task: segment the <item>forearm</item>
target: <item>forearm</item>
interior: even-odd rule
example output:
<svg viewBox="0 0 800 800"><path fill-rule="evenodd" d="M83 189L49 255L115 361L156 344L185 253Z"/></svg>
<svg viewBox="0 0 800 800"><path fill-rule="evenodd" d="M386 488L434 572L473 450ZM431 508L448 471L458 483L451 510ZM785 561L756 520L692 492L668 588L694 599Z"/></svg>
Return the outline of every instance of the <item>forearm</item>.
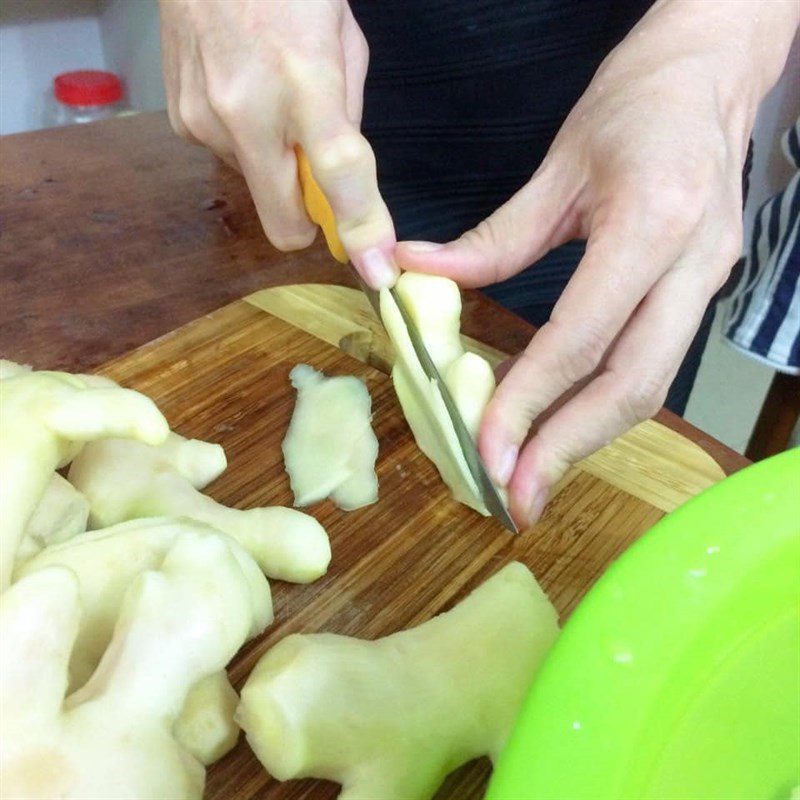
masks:
<svg viewBox="0 0 800 800"><path fill-rule="evenodd" d="M731 112L748 133L759 104L778 79L784 67L800 18L800 4L795 0L657 0L622 43L610 56L598 76L606 69L640 72L665 68L664 64L685 64L690 61L699 81L708 81L709 88L715 92L721 114L728 117Z"/></svg>

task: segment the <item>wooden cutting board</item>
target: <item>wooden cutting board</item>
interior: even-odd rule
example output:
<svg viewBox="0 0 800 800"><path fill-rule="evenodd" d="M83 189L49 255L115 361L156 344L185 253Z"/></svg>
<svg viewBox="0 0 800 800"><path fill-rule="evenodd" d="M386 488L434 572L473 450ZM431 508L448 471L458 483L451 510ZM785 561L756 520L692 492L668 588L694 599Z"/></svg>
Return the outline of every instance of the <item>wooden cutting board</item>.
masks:
<svg viewBox="0 0 800 800"><path fill-rule="evenodd" d="M670 429L653 422L644 424L573 469L561 483L541 520L533 530L515 538L497 524L452 501L430 462L418 450L403 417L387 373L392 350L362 293L345 287L302 285L268 289L225 307L103 366L100 372L155 399L174 429L187 436L220 442L228 453L229 468L207 491L219 501L240 508L293 502L280 448L295 401L287 374L296 363L308 363L330 375L354 374L365 380L372 396L374 427L381 446L377 465L381 499L373 506L345 514L327 501L310 509L330 534L333 558L328 575L308 587L272 582L276 621L263 637L245 646L230 669L234 684L240 687L259 657L275 642L292 632L330 631L372 639L419 623L448 608L511 559L521 560L533 571L564 619L608 564L667 511L722 477L722 469L702 450ZM209 770L206 797L215 800L323 800L337 796L337 785L318 781L273 782L242 739L234 751ZM489 768L485 760L465 766L452 775L436 797L462 800L482 797ZM503 355L467 340L467 344L495 362Z"/></svg>

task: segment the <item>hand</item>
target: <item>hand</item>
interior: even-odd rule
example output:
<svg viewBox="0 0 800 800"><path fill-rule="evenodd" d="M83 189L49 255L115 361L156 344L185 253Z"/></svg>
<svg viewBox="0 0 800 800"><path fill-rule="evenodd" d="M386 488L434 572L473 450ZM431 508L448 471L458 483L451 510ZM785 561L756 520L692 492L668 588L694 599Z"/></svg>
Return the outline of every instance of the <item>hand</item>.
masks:
<svg viewBox="0 0 800 800"><path fill-rule="evenodd" d="M522 189L478 226L450 244L400 243L396 256L401 268L447 275L465 286L484 286L515 274L554 247L575 237L588 238L586 253L546 323L500 383L484 415L479 436L479 448L494 479L508 487L512 514L524 526L539 517L552 487L571 465L658 411L713 294L723 284L741 249L741 172L757 103L782 70L798 12L787 3L729 2L658 2L603 64L560 130L540 168Z"/></svg>
<svg viewBox="0 0 800 800"><path fill-rule="evenodd" d="M316 229L305 213L299 188L294 145L303 146L314 174L336 215L339 235L353 263L369 283L377 288L393 283L397 272L391 257L395 239L392 221L378 190L374 154L360 131L364 81L369 58L366 42L345 0L161 0L163 66L171 125L182 137L206 145L245 176L267 238L281 250L303 249L312 242Z"/></svg>

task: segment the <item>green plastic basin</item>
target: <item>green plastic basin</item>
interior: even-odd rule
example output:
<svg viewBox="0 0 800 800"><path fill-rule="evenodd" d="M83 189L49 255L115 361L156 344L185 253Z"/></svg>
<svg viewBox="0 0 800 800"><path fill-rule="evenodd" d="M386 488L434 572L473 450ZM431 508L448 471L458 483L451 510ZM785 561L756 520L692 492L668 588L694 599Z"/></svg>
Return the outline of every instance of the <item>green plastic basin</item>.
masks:
<svg viewBox="0 0 800 800"><path fill-rule="evenodd" d="M722 481L664 518L608 570L578 606L539 672L506 749L498 763L486 800L788 800L800 782L800 450L794 450L757 464Z"/></svg>

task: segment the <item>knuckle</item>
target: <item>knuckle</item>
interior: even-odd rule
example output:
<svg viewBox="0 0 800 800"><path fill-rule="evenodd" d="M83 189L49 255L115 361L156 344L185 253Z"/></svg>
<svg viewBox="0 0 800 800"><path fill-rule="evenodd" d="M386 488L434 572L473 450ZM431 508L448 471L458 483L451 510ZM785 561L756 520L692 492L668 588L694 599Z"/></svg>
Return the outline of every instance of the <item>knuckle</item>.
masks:
<svg viewBox="0 0 800 800"><path fill-rule="evenodd" d="M717 293L726 283L734 265L742 256L743 229L741 217L734 219L721 230L712 244L713 249L707 251L708 257L705 266L706 279L702 286L709 297Z"/></svg>
<svg viewBox="0 0 800 800"><path fill-rule="evenodd" d="M243 93L232 88L210 84L208 88L208 102L212 111L223 121L234 121L242 119L246 115L246 110L250 107L247 103Z"/></svg>
<svg viewBox="0 0 800 800"><path fill-rule="evenodd" d="M319 179L325 181L338 181L367 166L370 169L374 168L374 157L370 146L363 136L355 132L350 132L339 135L320 146L316 154L316 169Z"/></svg>
<svg viewBox="0 0 800 800"><path fill-rule="evenodd" d="M366 38L359 28L359 37L358 39L359 43L358 45L361 57L366 65L369 62L370 56L370 49L369 44Z"/></svg>
<svg viewBox="0 0 800 800"><path fill-rule="evenodd" d="M726 274L741 255L743 239L743 226L741 218L738 217L725 227L719 239L717 248L720 262L724 266Z"/></svg>
<svg viewBox="0 0 800 800"><path fill-rule="evenodd" d="M498 248L501 248L503 243L498 231L495 222L490 218L486 218L473 228L464 233L462 238L468 246L483 250L489 250L493 252L498 252Z"/></svg>
<svg viewBox="0 0 800 800"><path fill-rule="evenodd" d="M668 390L663 381L653 376L640 376L633 382L628 384L622 392L620 401L623 419L635 424L648 419L655 415L662 406Z"/></svg>
<svg viewBox="0 0 800 800"><path fill-rule="evenodd" d="M352 38L351 42L354 54L358 57L366 60L369 56L370 51L367 39L359 25L353 20L353 25L350 31Z"/></svg>
<svg viewBox="0 0 800 800"><path fill-rule="evenodd" d="M644 213L646 219L650 219L655 232L676 238L687 236L695 226L702 215L704 187L700 181L686 175L677 175L665 180L645 180L636 190L638 202Z"/></svg>
<svg viewBox="0 0 800 800"><path fill-rule="evenodd" d="M512 232L503 230L503 226L495 215L484 219L473 228L467 231L460 237L460 241L470 249L489 256L494 270L494 282L498 281L507 276L514 266L514 259L510 243L512 239Z"/></svg>
<svg viewBox="0 0 800 800"><path fill-rule="evenodd" d="M325 69L329 66L324 57L316 56L317 44L314 40L318 32L311 30L307 31L297 31L295 36L289 41L277 43L270 56L270 61L273 68L283 79L288 86L296 90L301 90L317 81L319 76L325 74Z"/></svg>
<svg viewBox="0 0 800 800"><path fill-rule="evenodd" d="M706 284L706 294L710 297L712 297L724 287L730 274L730 268L713 270Z"/></svg>
<svg viewBox="0 0 800 800"><path fill-rule="evenodd" d="M486 409L481 426L482 430L490 429L503 431L506 437L514 441L522 442L530 429L532 423L539 415L543 409L538 398L531 392L523 376L535 373L537 362L527 350L522 352L507 380L501 381L495 394Z"/></svg>
<svg viewBox="0 0 800 800"><path fill-rule="evenodd" d="M290 252L303 249L309 246L313 240L315 235L315 229L305 232L291 232L272 230L266 231L267 237L275 248L283 252Z"/></svg>
<svg viewBox="0 0 800 800"><path fill-rule="evenodd" d="M585 319L581 324L570 329L559 324L566 338L567 346L559 350L557 367L565 379L572 385L592 373L599 367L611 343L606 327L599 320Z"/></svg>
<svg viewBox="0 0 800 800"><path fill-rule="evenodd" d="M548 453L549 457L550 467L547 471L550 485L553 485L572 465L577 459L575 454L569 451L566 445L560 443L556 443L551 441Z"/></svg>
<svg viewBox="0 0 800 800"><path fill-rule="evenodd" d="M168 118L172 129L176 135L185 140L189 140L191 136L180 115L171 104L168 110Z"/></svg>
<svg viewBox="0 0 800 800"><path fill-rule="evenodd" d="M544 476L549 484L553 485L581 456L580 447L576 447L574 442L561 436L550 435L552 433L545 428L537 434L537 445L543 455L542 459Z"/></svg>
<svg viewBox="0 0 800 800"><path fill-rule="evenodd" d="M201 141L205 141L207 129L207 121L206 116L200 105L192 100L181 98L179 105L179 115L185 128L190 136Z"/></svg>

